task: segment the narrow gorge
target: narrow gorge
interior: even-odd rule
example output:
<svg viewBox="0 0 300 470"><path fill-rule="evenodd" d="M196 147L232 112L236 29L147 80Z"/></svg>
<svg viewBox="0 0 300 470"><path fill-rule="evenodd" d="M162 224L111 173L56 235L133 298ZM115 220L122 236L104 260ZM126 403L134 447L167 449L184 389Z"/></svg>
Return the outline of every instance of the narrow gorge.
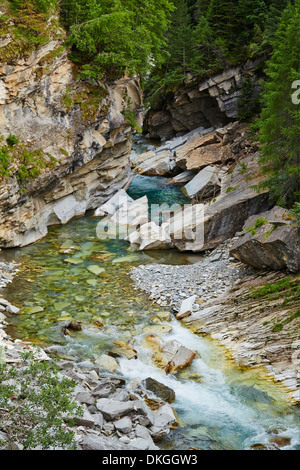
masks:
<svg viewBox="0 0 300 470"><path fill-rule="evenodd" d="M68 13L76 16L75 29L65 27L57 7L46 17L31 9L31 2L22 7L35 26L42 20L45 39L39 44L19 32L22 22L6 0L0 4L0 367L15 367L21 375L26 371L26 354L32 352L38 365L58 360L59 375L73 381L72 397L81 410L72 429L65 415L63 427L66 437L73 431L72 444L75 450L125 451L272 450L298 450L300 446L299 308L300 230L296 213L277 202L264 182L259 137L247 120L239 118L247 80L253 103L261 96L267 52L222 68L216 67L201 78L187 72L183 81L164 94L162 85L150 104L145 104L145 78L137 73L114 74L114 67L101 78L87 67L90 50L85 60L76 55L81 48L68 45L68 37L76 36L81 10ZM0 449L22 450L30 447L35 438L24 438L23 431L10 437L11 419L8 402L0 408ZM50 444L35 443L34 449L61 449L65 446L50 439ZM85 18L78 29L93 21Z"/></svg>

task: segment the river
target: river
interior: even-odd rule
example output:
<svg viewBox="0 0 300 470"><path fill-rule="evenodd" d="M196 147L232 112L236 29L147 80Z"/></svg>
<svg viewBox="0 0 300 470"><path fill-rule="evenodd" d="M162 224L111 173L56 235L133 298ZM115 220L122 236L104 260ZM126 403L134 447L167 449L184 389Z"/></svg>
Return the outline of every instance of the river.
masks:
<svg viewBox="0 0 300 470"><path fill-rule="evenodd" d="M89 213L62 226L50 227L48 235L42 240L34 245L18 249L7 250L0 254L4 260L14 260L20 263L20 271L13 282L2 292L9 301L21 309L20 314L10 318L11 325L8 331L13 337L25 339L49 346L61 356L79 361L87 358L93 360L103 353L112 352L115 340L132 344L137 352L137 359L118 358L120 373L129 380L141 380L151 376L175 390L176 399L173 405L181 425L158 444L165 449L244 450L255 444L267 444L275 437L287 438L285 449L300 449L299 408L290 405L284 391L259 370L239 369L226 358L223 348L214 341L196 335L181 325L170 313L170 309L150 303L146 294L137 290L129 275L130 269L141 264L155 263L185 265L200 261L198 254L180 253L175 250L131 253L126 242L122 240L99 240L96 233L98 219ZM169 339L174 339L196 352L196 357L190 366L174 374L167 375L153 364L148 349L144 347L143 339L153 327L161 324L167 325L169 332L161 335ZM178 187L165 184L165 178L136 176L127 192L135 199L146 194L152 203L186 203L185 198ZM84 330L68 335L63 334L62 328L70 319L82 322ZM71 253L64 253L69 246L76 246ZM135 145L136 153L145 149L141 146Z"/></svg>

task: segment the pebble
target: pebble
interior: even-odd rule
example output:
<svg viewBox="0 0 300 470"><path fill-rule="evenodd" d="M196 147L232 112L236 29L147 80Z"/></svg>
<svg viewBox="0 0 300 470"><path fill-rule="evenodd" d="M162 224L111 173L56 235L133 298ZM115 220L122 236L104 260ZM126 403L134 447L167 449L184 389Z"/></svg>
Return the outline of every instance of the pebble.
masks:
<svg viewBox="0 0 300 470"><path fill-rule="evenodd" d="M150 265L140 266L132 268L130 275L135 282L136 289L143 290L150 294L148 298L158 304L171 307L174 311L179 312L183 300L190 298L195 296L196 301L201 299L201 302L205 302L222 294L229 289L242 278L251 272L249 268L239 263L229 256L229 249L234 240L230 240L217 247L217 249L207 253L202 260L193 264L181 266L169 265ZM195 303L194 309L199 308L199 304Z"/></svg>
<svg viewBox="0 0 300 470"><path fill-rule="evenodd" d="M14 277L19 270L17 268L19 265L15 263L10 263L0 262L0 288L6 287L7 284L11 283Z"/></svg>

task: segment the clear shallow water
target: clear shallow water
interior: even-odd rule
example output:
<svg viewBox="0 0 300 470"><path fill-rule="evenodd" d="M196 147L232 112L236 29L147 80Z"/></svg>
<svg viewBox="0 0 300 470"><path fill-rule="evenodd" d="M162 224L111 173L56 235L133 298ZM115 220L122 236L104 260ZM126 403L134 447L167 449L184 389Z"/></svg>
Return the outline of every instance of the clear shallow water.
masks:
<svg viewBox="0 0 300 470"><path fill-rule="evenodd" d="M289 406L286 396L280 388L268 381L260 371L240 370L225 359L224 352L218 345L206 338L197 337L174 319L165 322L164 314L169 315L169 309L154 305L148 300L147 295L136 290L128 275L131 267L144 263L188 264L200 259L198 255L181 254L176 251L135 253L130 253L126 242L118 240L99 240L96 235L97 219L88 215L61 226L52 227L47 237L35 245L16 250L10 250L1 255L22 263L21 270L14 282L5 289L5 296L21 309L20 315L10 318L12 325L9 332L16 337L54 345L59 354L79 360L87 358L94 360L103 353L113 352L115 340L130 343L136 350L139 358L129 360L125 358L119 359L121 372L126 378L141 380L150 376L175 389L176 401L172 404L182 425L160 444L163 448L184 449L191 447L199 449L248 449L251 444L266 443L275 435L270 431L275 429L279 436L291 438L290 445L284 449L300 449L299 413L297 409ZM170 333L162 335L165 339L175 339L196 352L196 357L191 366L178 373L167 375L152 363L149 349L145 348L143 338L159 323L167 324L173 328ZM151 202L157 203L179 201L184 204L179 188L164 185L164 179L137 177L130 188L130 196L136 198L148 193ZM72 336L65 336L61 328L71 319L81 321L84 327L82 332L72 332ZM75 246L75 251L67 254L62 252L70 245ZM96 327L99 320L103 324L101 328Z"/></svg>

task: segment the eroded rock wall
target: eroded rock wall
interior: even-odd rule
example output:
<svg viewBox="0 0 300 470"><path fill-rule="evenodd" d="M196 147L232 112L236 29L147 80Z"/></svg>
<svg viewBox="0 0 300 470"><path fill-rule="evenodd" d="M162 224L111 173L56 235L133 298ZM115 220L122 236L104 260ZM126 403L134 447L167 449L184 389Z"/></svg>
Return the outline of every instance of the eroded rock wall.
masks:
<svg viewBox="0 0 300 470"><path fill-rule="evenodd" d="M10 134L16 135L23 143L28 151L39 149L57 163L54 168L45 170L36 178L21 183L16 176L17 168L13 166L10 178L0 178L0 247L24 246L34 242L46 235L48 226L52 224L65 223L73 217L84 214L87 210L95 208L104 202L116 191L126 184L130 176L130 161L132 129L122 114L124 107L124 96L130 99L130 110L139 116L142 102L139 80L126 77L112 83L93 81L83 81L78 78L74 65L68 58L68 51L62 46L64 38L62 34L29 54L6 63L0 63L0 134L5 138Z"/></svg>
<svg viewBox="0 0 300 470"><path fill-rule="evenodd" d="M253 89L253 94L256 95L260 92L259 79L259 65L262 59L249 61L242 66L231 68L200 82L190 79L171 96L171 94L164 98L158 98L156 102L146 114L144 122L144 131L151 139L169 139L173 137L182 135L195 129L200 126L206 129L211 127L216 128L221 127L237 119L238 111L238 99L241 94L241 90L243 81L246 76L251 78Z"/></svg>

